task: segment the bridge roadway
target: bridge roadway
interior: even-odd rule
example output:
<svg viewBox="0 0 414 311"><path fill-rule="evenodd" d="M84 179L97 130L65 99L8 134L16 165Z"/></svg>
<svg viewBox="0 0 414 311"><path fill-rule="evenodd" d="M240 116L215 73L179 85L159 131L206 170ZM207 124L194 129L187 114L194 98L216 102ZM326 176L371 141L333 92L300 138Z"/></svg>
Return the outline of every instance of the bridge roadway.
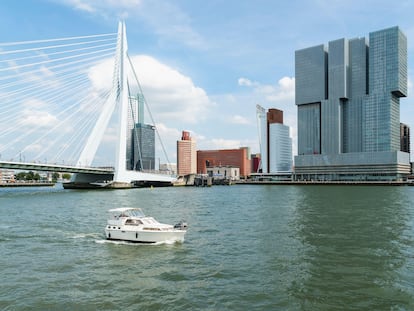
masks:
<svg viewBox="0 0 414 311"><path fill-rule="evenodd" d="M85 167L79 167L63 165L42 163L32 163L18 162L4 161L0 161L0 168L6 169L23 170L46 171L51 172L49 171L57 172L78 173L101 174L113 174L115 169L111 168Z"/></svg>

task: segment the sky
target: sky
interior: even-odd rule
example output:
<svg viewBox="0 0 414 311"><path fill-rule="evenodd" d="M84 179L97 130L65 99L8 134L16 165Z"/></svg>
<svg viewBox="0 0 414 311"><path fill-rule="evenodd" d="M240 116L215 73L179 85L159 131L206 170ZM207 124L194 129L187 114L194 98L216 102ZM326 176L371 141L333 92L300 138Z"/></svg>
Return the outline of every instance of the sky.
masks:
<svg viewBox="0 0 414 311"><path fill-rule="evenodd" d="M394 1L374 0L361 1L317 0L302 1L246 0L176 0L22 0L22 1L0 1L0 42L9 42L112 33L116 33L119 20L125 20L128 43L128 52L132 59L145 96L168 155L168 162L176 162L176 141L180 139L182 130L189 130L197 145L197 150L222 149L250 147L252 153L259 153L259 143L256 110L257 103L265 108L276 108L284 111L284 124L289 126L293 144L293 154L297 155L297 109L294 102L295 67L294 60L295 50L326 43L332 40L343 38L368 37L370 32L398 25L408 38L408 66L409 96L401 100L401 121L414 128L413 88L414 22L414 2L409 0Z"/></svg>

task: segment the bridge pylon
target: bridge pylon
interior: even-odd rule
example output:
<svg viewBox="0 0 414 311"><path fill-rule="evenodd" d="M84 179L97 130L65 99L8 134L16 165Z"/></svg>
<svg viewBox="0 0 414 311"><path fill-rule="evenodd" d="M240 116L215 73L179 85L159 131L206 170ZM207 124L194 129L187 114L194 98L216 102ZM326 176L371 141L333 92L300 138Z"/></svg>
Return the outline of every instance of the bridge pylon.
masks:
<svg viewBox="0 0 414 311"><path fill-rule="evenodd" d="M94 188L98 187L117 188L128 188L136 186L160 186L171 185L175 178L165 175L141 172L139 171L127 170L127 139L128 109L130 94L129 94L127 70L128 58L128 47L126 33L126 27L124 22L119 22L118 28L117 45L115 57L111 94L105 102L101 113L96 123L78 160L78 166L91 166L91 165L112 115L116 111L118 116L117 137L115 152L115 165L113 174L101 176L102 180L88 174L83 173L79 174L74 174L70 183L66 184L64 188Z"/></svg>

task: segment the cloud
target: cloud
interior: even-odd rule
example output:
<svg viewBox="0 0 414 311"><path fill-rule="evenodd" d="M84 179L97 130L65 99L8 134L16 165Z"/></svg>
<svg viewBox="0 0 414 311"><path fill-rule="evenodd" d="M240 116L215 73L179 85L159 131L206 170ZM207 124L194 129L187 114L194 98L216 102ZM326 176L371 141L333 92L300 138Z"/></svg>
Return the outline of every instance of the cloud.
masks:
<svg viewBox="0 0 414 311"><path fill-rule="evenodd" d="M231 123L236 124L246 125L252 123L248 119L239 115L234 115L236 116L231 117L230 121Z"/></svg>
<svg viewBox="0 0 414 311"><path fill-rule="evenodd" d="M280 79L276 85L272 85L262 84L258 82L254 82L246 78L239 78L237 83L241 86L249 87L254 89L254 91L265 96L265 99L268 101L275 102L283 100L294 100L295 92L295 77L287 77L285 76Z"/></svg>
<svg viewBox="0 0 414 311"><path fill-rule="evenodd" d="M243 78L239 78L238 80L238 84L241 86L246 86L250 87L253 86L252 80L251 82L249 79L245 78L241 77Z"/></svg>
<svg viewBox="0 0 414 311"><path fill-rule="evenodd" d="M99 1L93 0L65 0L65 4L77 10L83 11L93 15L98 15L107 20L113 19L114 17L124 19L130 19L131 23L138 22L139 27L146 26L150 28L158 37L161 42L166 40L180 43L195 48L204 48L206 45L204 38L191 27L192 20L177 4L167 1L161 1L153 0L149 1L135 0L103 0Z"/></svg>
<svg viewBox="0 0 414 311"><path fill-rule="evenodd" d="M57 118L48 112L46 111L39 111L26 109L22 113L22 118L21 123L24 125L28 126L47 127L52 127L58 122Z"/></svg>
<svg viewBox="0 0 414 311"><path fill-rule="evenodd" d="M47 110L49 110L46 104L42 101L36 99L32 99L23 103L23 109L21 113L21 124L25 126L38 127L53 127L59 120Z"/></svg>
<svg viewBox="0 0 414 311"><path fill-rule="evenodd" d="M94 0L65 0L65 3L70 6L77 10L84 11L88 13L97 14L107 17L111 14L111 10L113 15L128 17L128 10L135 8L139 6L141 2L140 0L102 0L98 1Z"/></svg>
<svg viewBox="0 0 414 311"><path fill-rule="evenodd" d="M239 140L231 140L219 138L214 138L205 142L204 141L204 145L210 146L211 149L234 149L242 147L242 142Z"/></svg>
<svg viewBox="0 0 414 311"><path fill-rule="evenodd" d="M157 116L155 122L168 123L172 120L178 120L182 123L195 123L204 120L208 113L210 107L214 105L202 88L196 86L190 78L177 70L167 65L160 62L152 57L144 55L130 57L138 76L146 100L151 109L151 113ZM97 65L92 67L89 72L89 78L94 89L98 91L106 91L110 89L112 85L113 60L107 60ZM129 75L129 81L133 81L132 71Z"/></svg>

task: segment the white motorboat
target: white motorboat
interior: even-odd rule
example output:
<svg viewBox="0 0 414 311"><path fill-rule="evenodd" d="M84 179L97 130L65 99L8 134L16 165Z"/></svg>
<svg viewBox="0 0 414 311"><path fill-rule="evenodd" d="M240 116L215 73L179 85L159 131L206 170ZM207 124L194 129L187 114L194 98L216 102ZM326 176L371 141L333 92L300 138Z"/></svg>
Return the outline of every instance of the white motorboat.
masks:
<svg viewBox="0 0 414 311"><path fill-rule="evenodd" d="M187 225L185 222L181 222L173 226L173 225L160 223L152 217L145 216L143 212L140 208L118 208L109 210L109 216L105 230L106 238L109 240L120 240L141 243L177 242L184 242L184 236L187 230Z"/></svg>

